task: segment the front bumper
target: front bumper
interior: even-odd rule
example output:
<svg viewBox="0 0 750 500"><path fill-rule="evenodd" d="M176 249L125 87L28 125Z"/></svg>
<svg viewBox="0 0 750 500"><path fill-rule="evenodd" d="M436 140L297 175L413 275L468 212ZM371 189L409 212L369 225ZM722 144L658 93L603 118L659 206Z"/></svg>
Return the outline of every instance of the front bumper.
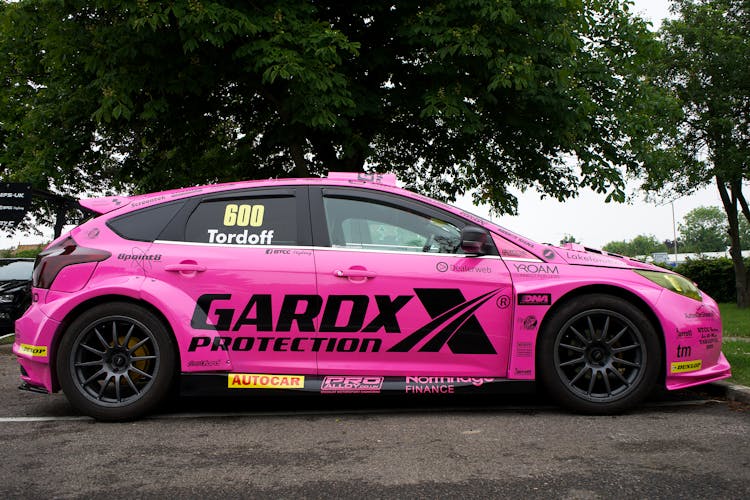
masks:
<svg viewBox="0 0 750 500"><path fill-rule="evenodd" d="M724 354L720 352L718 361L714 364L704 369L674 376L674 375L667 377L667 381L666 385L669 390L677 390L729 378L731 375L731 368Z"/></svg>
<svg viewBox="0 0 750 500"><path fill-rule="evenodd" d="M714 300L705 294L701 302L665 290L658 301L656 309L664 333L665 363L665 384L667 389L675 390L724 379L731 377L731 368L726 358L721 351L722 341L722 325L718 306Z"/></svg>

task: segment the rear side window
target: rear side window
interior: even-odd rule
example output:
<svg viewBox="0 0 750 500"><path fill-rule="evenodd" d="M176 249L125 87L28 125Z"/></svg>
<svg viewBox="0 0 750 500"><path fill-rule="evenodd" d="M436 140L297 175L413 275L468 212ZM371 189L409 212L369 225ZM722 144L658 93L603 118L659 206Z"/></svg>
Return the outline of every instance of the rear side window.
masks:
<svg viewBox="0 0 750 500"><path fill-rule="evenodd" d="M121 237L130 240L149 242L153 242L161 232L183 206L184 201L176 201L178 202L167 203L143 209L120 216L107 221L106 225Z"/></svg>
<svg viewBox="0 0 750 500"><path fill-rule="evenodd" d="M185 234L185 241L202 243L240 245L298 245L296 208L297 208L295 196L259 196L205 201L199 204L188 219Z"/></svg>

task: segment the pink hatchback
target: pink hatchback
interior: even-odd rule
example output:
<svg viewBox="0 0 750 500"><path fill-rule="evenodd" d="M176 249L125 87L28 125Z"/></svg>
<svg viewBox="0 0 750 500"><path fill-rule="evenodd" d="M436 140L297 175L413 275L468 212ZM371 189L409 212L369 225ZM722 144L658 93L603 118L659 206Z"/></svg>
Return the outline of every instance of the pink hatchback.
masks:
<svg viewBox="0 0 750 500"><path fill-rule="evenodd" d="M730 367L721 352L722 331L717 304L680 275L623 257L570 244L561 248L535 243L476 216L396 187L391 175L331 174L327 179L285 179L206 186L131 197L110 197L80 201L84 207L100 214L52 243L37 259L33 279L33 304L17 322L14 350L20 364L23 388L47 393L62 389L76 410L102 420L132 419L153 410L173 387L191 395L278 390L368 394L392 391L413 395L503 391L538 381L562 404L579 412L616 413L639 403L657 384L676 389L730 377Z"/></svg>

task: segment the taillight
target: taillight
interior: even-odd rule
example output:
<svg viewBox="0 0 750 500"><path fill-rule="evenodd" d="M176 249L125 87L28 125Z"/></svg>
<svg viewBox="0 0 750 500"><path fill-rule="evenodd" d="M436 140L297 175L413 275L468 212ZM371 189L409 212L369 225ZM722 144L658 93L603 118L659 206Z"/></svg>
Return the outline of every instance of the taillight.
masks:
<svg viewBox="0 0 750 500"><path fill-rule="evenodd" d="M70 236L51 247L41 252L36 259L32 276L32 282L34 287L49 289L60 271L65 267L70 265L93 262L99 262L111 257L110 253L102 250L80 247Z"/></svg>

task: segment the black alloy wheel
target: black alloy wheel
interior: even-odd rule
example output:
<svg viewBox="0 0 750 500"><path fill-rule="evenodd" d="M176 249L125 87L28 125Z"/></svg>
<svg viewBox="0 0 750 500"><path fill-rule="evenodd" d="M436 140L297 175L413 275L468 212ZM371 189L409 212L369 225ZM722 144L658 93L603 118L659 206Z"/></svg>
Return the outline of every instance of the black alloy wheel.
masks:
<svg viewBox="0 0 750 500"><path fill-rule="evenodd" d="M97 306L85 312L67 328L58 351L57 367L59 379L64 392L73 406L80 411L101 420L125 420L137 417L152 410L166 395L174 378L175 357L172 339L162 323L150 312L136 305L127 303L111 303Z"/></svg>
<svg viewBox="0 0 750 500"><path fill-rule="evenodd" d="M560 308L541 334L538 361L539 375L545 386L563 405L578 411L593 413L612 413L628 409L642 401L655 385L661 360L661 348L652 325L641 311L630 303L619 298L605 295L592 295L574 299Z"/></svg>

